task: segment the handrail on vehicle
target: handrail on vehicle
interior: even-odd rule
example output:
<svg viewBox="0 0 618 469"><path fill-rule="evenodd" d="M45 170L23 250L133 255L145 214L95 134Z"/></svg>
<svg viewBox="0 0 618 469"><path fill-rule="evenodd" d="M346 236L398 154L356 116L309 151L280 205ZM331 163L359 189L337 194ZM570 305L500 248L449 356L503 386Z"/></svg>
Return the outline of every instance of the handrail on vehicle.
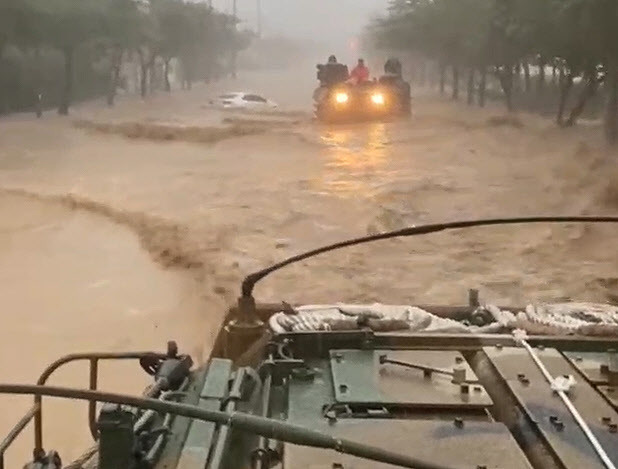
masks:
<svg viewBox="0 0 618 469"><path fill-rule="evenodd" d="M165 358L165 354L150 352L126 352L124 353L92 353L70 354L62 357L50 364L41 374L36 384L43 386L54 372L64 365L76 361L89 360L89 390L97 391L98 373L98 361L103 360L137 360L147 357ZM6 451L26 427L34 418L34 446L33 455L35 459L44 456L42 429L42 395L35 395L33 405L11 430L0 444L0 469L4 469L4 455ZM96 400L88 403L88 421L91 434L94 440L99 439L96 427Z"/></svg>

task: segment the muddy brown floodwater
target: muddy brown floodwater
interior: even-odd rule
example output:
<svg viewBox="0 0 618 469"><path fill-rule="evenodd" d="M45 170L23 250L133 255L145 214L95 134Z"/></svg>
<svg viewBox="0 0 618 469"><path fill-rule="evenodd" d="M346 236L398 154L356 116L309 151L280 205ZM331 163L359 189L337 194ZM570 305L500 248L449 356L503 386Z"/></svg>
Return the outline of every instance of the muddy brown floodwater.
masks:
<svg viewBox="0 0 618 469"><path fill-rule="evenodd" d="M4 381L33 382L52 359L70 352L137 350L160 350L168 338L182 336L186 347L198 356L209 339L205 327L199 328L201 310L195 285L182 274L166 271L153 262L141 247L135 234L96 214L71 210L59 204L39 201L19 196L4 196L0 200L0 275L2 306L2 350L0 364ZM86 414L84 405L71 403L54 403L45 407L45 430L54 436L53 444L69 457L90 443L83 431ZM122 389L133 392L146 384L138 365L109 366L102 364L101 384L108 389ZM1 397L0 402L2 413L0 431L4 436L31 404L30 399ZM81 363L59 371L50 381L80 387L87 387L88 371ZM8 456L7 467L16 467L31 450L32 435L30 431L16 445ZM58 422L62 422L62 432L58 432Z"/></svg>
<svg viewBox="0 0 618 469"><path fill-rule="evenodd" d="M272 74L251 73L232 86L221 84L151 98L146 102L124 97L115 109L103 109L99 102L78 106L68 120L49 115L38 121L20 114L0 121L0 382L32 382L46 364L63 354L82 351L161 350L169 338L177 340L181 348L200 360L206 356L226 307L234 301L242 275L286 256L340 239L426 222L501 215L617 213L618 203L615 169L616 154L602 147L601 130L594 124L567 130L556 129L552 123L527 114L505 119L499 108L473 109L430 97L428 90L415 90L414 117L405 121L333 126L315 124L308 113L314 69L310 67ZM377 301L400 304L461 302L470 286L480 288L484 299L503 302L571 299L618 301L618 263L614 256L616 232L612 227L537 226L478 229L352 248L289 267L256 287L257 299L296 302ZM60 450L67 461L88 444L85 410L82 404L49 402L45 409L46 447ZM208 98L219 92L250 87L281 102L281 111L268 115L241 115L209 110ZM147 381L137 365L103 366L102 388L138 393ZM29 404L27 399L0 397L0 435L5 433ZM86 386L86 368L73 366L55 376L53 383ZM17 467L28 458L31 432L9 453L7 467Z"/></svg>

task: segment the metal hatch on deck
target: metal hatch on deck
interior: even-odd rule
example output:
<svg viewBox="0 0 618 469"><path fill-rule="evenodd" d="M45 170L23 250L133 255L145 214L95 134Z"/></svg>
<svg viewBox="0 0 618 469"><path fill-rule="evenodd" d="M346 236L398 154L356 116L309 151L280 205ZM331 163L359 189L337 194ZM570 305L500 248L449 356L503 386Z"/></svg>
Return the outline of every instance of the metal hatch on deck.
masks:
<svg viewBox="0 0 618 469"><path fill-rule="evenodd" d="M492 405L492 401L478 381L477 377L458 351L425 351L421 350L407 351L377 350L330 350L330 361L334 390L335 401L339 404L375 404L427 408L484 408Z"/></svg>

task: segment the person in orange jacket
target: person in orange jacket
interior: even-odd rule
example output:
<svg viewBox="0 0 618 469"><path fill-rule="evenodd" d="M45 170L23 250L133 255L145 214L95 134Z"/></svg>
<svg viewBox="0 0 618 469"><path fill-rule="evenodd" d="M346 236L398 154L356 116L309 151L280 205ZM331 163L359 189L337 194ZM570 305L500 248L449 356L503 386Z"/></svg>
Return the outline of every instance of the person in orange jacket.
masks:
<svg viewBox="0 0 618 469"><path fill-rule="evenodd" d="M359 59L356 67L351 71L350 76L350 82L355 85L364 82L369 81L370 74L370 70L365 64L363 58Z"/></svg>

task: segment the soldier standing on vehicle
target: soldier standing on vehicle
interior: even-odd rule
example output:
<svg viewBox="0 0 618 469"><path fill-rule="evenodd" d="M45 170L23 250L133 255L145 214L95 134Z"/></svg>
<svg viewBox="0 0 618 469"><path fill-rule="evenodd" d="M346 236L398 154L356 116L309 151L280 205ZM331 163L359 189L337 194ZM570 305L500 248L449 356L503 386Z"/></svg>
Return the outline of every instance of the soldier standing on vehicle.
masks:
<svg viewBox="0 0 618 469"><path fill-rule="evenodd" d="M384 70L386 75L401 77L402 75L402 67L401 63L398 59L394 58L389 58L386 62L384 66Z"/></svg>
<svg viewBox="0 0 618 469"><path fill-rule="evenodd" d="M364 64L364 59L360 58L358 61L357 66L351 71L350 76L350 82L355 85L369 80L370 74L369 68Z"/></svg>
<svg viewBox="0 0 618 469"><path fill-rule="evenodd" d="M336 56L332 55L328 59L327 65L318 65L318 78L320 81L322 86L328 86L345 81L348 77L348 71L347 66L337 62Z"/></svg>
<svg viewBox="0 0 618 469"><path fill-rule="evenodd" d="M340 83L345 82L348 78L348 68L345 64L338 63L335 56L331 55L326 64L321 64L317 65L318 72L317 77L320 82L319 88L315 90L313 97L316 102L321 101L328 93L329 88Z"/></svg>

